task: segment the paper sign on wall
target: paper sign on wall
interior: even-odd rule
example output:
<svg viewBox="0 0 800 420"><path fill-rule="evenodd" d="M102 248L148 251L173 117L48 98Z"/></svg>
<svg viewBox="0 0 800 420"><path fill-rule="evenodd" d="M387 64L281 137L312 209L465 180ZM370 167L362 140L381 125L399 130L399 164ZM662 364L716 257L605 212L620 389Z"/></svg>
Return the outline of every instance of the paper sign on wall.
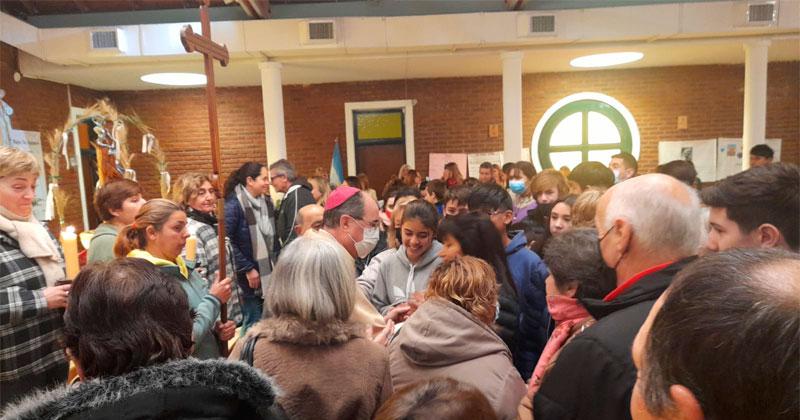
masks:
<svg viewBox="0 0 800 420"><path fill-rule="evenodd" d="M694 164L698 177L703 182L709 182L717 180L717 158L716 160L717 139L709 139L707 140L673 141L663 141L659 142L659 164L663 164L676 160L683 160L690 161Z"/></svg>
<svg viewBox="0 0 800 420"><path fill-rule="evenodd" d="M429 153L429 166L428 173L429 179L440 179L444 171L444 166L450 162L455 162L463 175L464 175L467 167L468 155L461 153Z"/></svg>
<svg viewBox="0 0 800 420"><path fill-rule="evenodd" d="M45 167L42 150L41 140L39 132L16 130L12 129L10 132L10 146L30 152L37 160L39 167L39 176L37 180L33 212L37 220L43 220L45 212L45 200L47 192L45 176Z"/></svg>
<svg viewBox="0 0 800 420"><path fill-rule="evenodd" d="M479 176L479 170L481 163L486 162L503 166L503 154L502 150L497 152L481 153L473 153L468 155L468 176L478 178Z"/></svg>
<svg viewBox="0 0 800 420"><path fill-rule="evenodd" d="M717 169L718 179L722 179L726 177L737 173L742 170L742 158L743 154L742 147L742 138L718 138L717 161ZM765 142L774 152L773 162L779 162L781 157L781 151L782 139L766 139Z"/></svg>

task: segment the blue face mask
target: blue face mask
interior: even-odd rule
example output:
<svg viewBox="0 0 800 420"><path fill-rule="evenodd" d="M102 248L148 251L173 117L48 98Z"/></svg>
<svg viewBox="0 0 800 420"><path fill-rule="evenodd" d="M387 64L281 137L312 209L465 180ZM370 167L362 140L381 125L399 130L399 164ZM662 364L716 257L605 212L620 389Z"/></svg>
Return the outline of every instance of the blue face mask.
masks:
<svg viewBox="0 0 800 420"><path fill-rule="evenodd" d="M520 194L525 191L525 182L522 180L510 180L509 183L509 189L516 194Z"/></svg>

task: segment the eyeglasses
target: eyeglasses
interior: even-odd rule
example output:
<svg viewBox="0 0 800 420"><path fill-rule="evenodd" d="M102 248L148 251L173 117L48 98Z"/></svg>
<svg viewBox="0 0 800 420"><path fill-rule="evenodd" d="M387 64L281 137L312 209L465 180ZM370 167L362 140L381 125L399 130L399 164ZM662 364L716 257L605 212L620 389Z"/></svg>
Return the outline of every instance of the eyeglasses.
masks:
<svg viewBox="0 0 800 420"><path fill-rule="evenodd" d="M376 228L376 229L380 228L380 219L370 223L371 222L367 222L362 218L352 218L357 221L362 221L367 223L369 228ZM361 226L363 228L360 223L358 223L360 227Z"/></svg>
<svg viewBox="0 0 800 420"><path fill-rule="evenodd" d="M270 179L271 183L273 181L277 178L283 177L287 177L286 176L285 174L277 174L279 175L271 176Z"/></svg>
<svg viewBox="0 0 800 420"><path fill-rule="evenodd" d="M614 226L612 225L603 235L599 237L598 242L598 244L613 230Z"/></svg>

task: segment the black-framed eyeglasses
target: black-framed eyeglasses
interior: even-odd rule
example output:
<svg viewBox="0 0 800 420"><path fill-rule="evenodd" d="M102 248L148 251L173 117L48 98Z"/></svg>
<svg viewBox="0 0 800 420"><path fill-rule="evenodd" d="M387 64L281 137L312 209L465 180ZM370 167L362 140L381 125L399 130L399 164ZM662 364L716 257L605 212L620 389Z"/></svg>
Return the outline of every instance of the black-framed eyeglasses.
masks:
<svg viewBox="0 0 800 420"><path fill-rule="evenodd" d="M612 225L603 235L599 237L598 242L598 244L613 230L614 226Z"/></svg>
<svg viewBox="0 0 800 420"><path fill-rule="evenodd" d="M275 180L276 178L285 177L286 177L286 174L279 174L277 175L271 176L270 179L271 182Z"/></svg>

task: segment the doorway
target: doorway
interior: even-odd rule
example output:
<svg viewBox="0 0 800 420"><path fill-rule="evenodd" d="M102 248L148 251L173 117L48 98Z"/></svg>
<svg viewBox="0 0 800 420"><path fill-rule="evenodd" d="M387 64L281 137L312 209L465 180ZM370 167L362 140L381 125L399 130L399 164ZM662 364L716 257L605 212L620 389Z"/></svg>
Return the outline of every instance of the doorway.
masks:
<svg viewBox="0 0 800 420"><path fill-rule="evenodd" d="M405 140L404 117L402 108L380 110L358 111L353 112L354 139L356 154L356 173L366 173L369 177L370 187L380 194L384 186L389 180L405 162Z"/></svg>
<svg viewBox="0 0 800 420"><path fill-rule="evenodd" d="M414 100L393 100L391 101L359 102L345 103L345 111L347 158L347 175L353 176L363 172L369 176L370 187L380 195L385 184L398 170L404 163L413 168L415 164L413 121L413 110Z"/></svg>

